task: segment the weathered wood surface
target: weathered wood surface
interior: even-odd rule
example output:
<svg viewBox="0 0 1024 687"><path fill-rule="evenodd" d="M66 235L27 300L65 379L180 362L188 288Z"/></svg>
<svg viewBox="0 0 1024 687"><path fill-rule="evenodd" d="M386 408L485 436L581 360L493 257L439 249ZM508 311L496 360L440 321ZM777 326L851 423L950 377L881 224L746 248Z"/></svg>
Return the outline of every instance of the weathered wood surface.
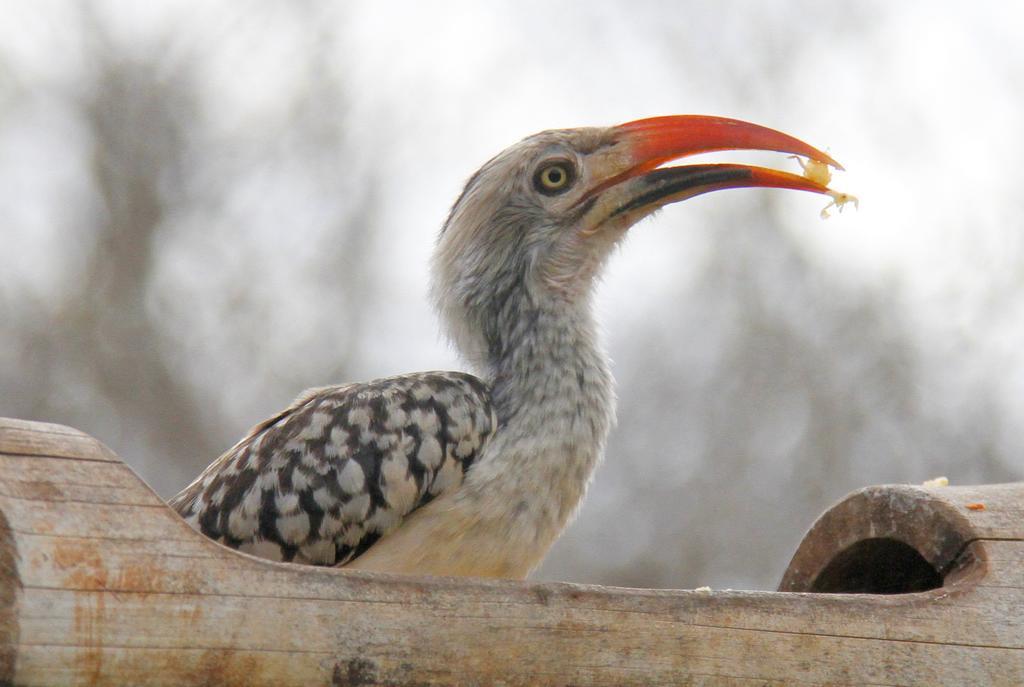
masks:
<svg viewBox="0 0 1024 687"><path fill-rule="evenodd" d="M193 532L111 452L92 438L67 427L0 419L0 685L712 685L1024 685L1024 484L958 488L877 487L856 493L830 511L810 530L782 581L785 592L643 590L466 579L400 577L271 563L223 548ZM873 574L895 564L891 547L870 542L900 542L939 576L940 587L907 594L794 593L823 586L837 590L875 584L927 584L927 577ZM867 552L862 561L849 559L858 546Z"/></svg>

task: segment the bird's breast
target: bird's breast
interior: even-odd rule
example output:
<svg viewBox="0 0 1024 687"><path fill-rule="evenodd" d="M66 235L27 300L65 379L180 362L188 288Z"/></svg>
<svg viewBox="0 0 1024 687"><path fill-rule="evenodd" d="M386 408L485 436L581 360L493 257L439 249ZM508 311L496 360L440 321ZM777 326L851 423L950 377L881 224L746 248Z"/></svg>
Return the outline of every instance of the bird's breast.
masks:
<svg viewBox="0 0 1024 687"><path fill-rule="evenodd" d="M468 576L523 579L539 564L551 543L538 542L533 531L496 515L495 510L483 514L476 504L460 503L457 494L448 494L434 501L415 512L398 528L380 540L364 554L345 567L351 569L408 574Z"/></svg>

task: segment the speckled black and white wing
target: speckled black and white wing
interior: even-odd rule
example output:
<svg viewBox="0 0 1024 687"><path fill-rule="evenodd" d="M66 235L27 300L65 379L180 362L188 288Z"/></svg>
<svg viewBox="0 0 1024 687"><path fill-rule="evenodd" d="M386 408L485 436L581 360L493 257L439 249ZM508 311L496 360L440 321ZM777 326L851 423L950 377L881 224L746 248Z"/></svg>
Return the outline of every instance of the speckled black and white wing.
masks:
<svg viewBox="0 0 1024 687"><path fill-rule="evenodd" d="M479 456L496 426L487 386L472 375L453 372L431 372L381 379L372 382L308 390L282 413L256 426L247 436L217 460L169 503L201 533L229 546L267 558L325 565L343 564L359 556L412 511L461 483L465 472Z"/></svg>

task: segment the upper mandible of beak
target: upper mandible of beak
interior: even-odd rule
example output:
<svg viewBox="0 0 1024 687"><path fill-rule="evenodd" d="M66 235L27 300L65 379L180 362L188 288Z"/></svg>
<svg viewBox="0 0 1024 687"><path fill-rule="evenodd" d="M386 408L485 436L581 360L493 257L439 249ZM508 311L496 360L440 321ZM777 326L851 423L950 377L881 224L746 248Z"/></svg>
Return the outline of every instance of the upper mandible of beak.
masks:
<svg viewBox="0 0 1024 687"><path fill-rule="evenodd" d="M756 150L782 152L806 157L842 170L842 166L827 154L785 133L755 124L723 117L696 115L673 115L637 120L613 127L627 141L640 173L654 168L666 162L694 154L728 150Z"/></svg>
<svg viewBox="0 0 1024 687"><path fill-rule="evenodd" d="M728 150L753 150L789 153L841 170L842 166L826 153L787 134L762 126L729 118L697 115L674 115L637 120L612 127L611 134L621 147L618 168L585 193L584 200L600 197L604 218L628 214L638 217L662 206L714 190L745 187L773 187L837 195L819 180L762 167L736 164L704 164L658 168L663 164L689 155Z"/></svg>

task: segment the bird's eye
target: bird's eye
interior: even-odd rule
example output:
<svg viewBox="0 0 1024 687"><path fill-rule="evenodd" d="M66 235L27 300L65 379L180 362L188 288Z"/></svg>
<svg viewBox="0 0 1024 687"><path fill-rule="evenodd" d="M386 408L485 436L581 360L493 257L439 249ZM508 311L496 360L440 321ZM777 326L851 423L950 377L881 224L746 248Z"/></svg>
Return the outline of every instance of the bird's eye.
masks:
<svg viewBox="0 0 1024 687"><path fill-rule="evenodd" d="M575 179L575 170L571 163L563 160L544 164L537 171L534 177L534 186L536 190L546 195L555 195L567 191Z"/></svg>

